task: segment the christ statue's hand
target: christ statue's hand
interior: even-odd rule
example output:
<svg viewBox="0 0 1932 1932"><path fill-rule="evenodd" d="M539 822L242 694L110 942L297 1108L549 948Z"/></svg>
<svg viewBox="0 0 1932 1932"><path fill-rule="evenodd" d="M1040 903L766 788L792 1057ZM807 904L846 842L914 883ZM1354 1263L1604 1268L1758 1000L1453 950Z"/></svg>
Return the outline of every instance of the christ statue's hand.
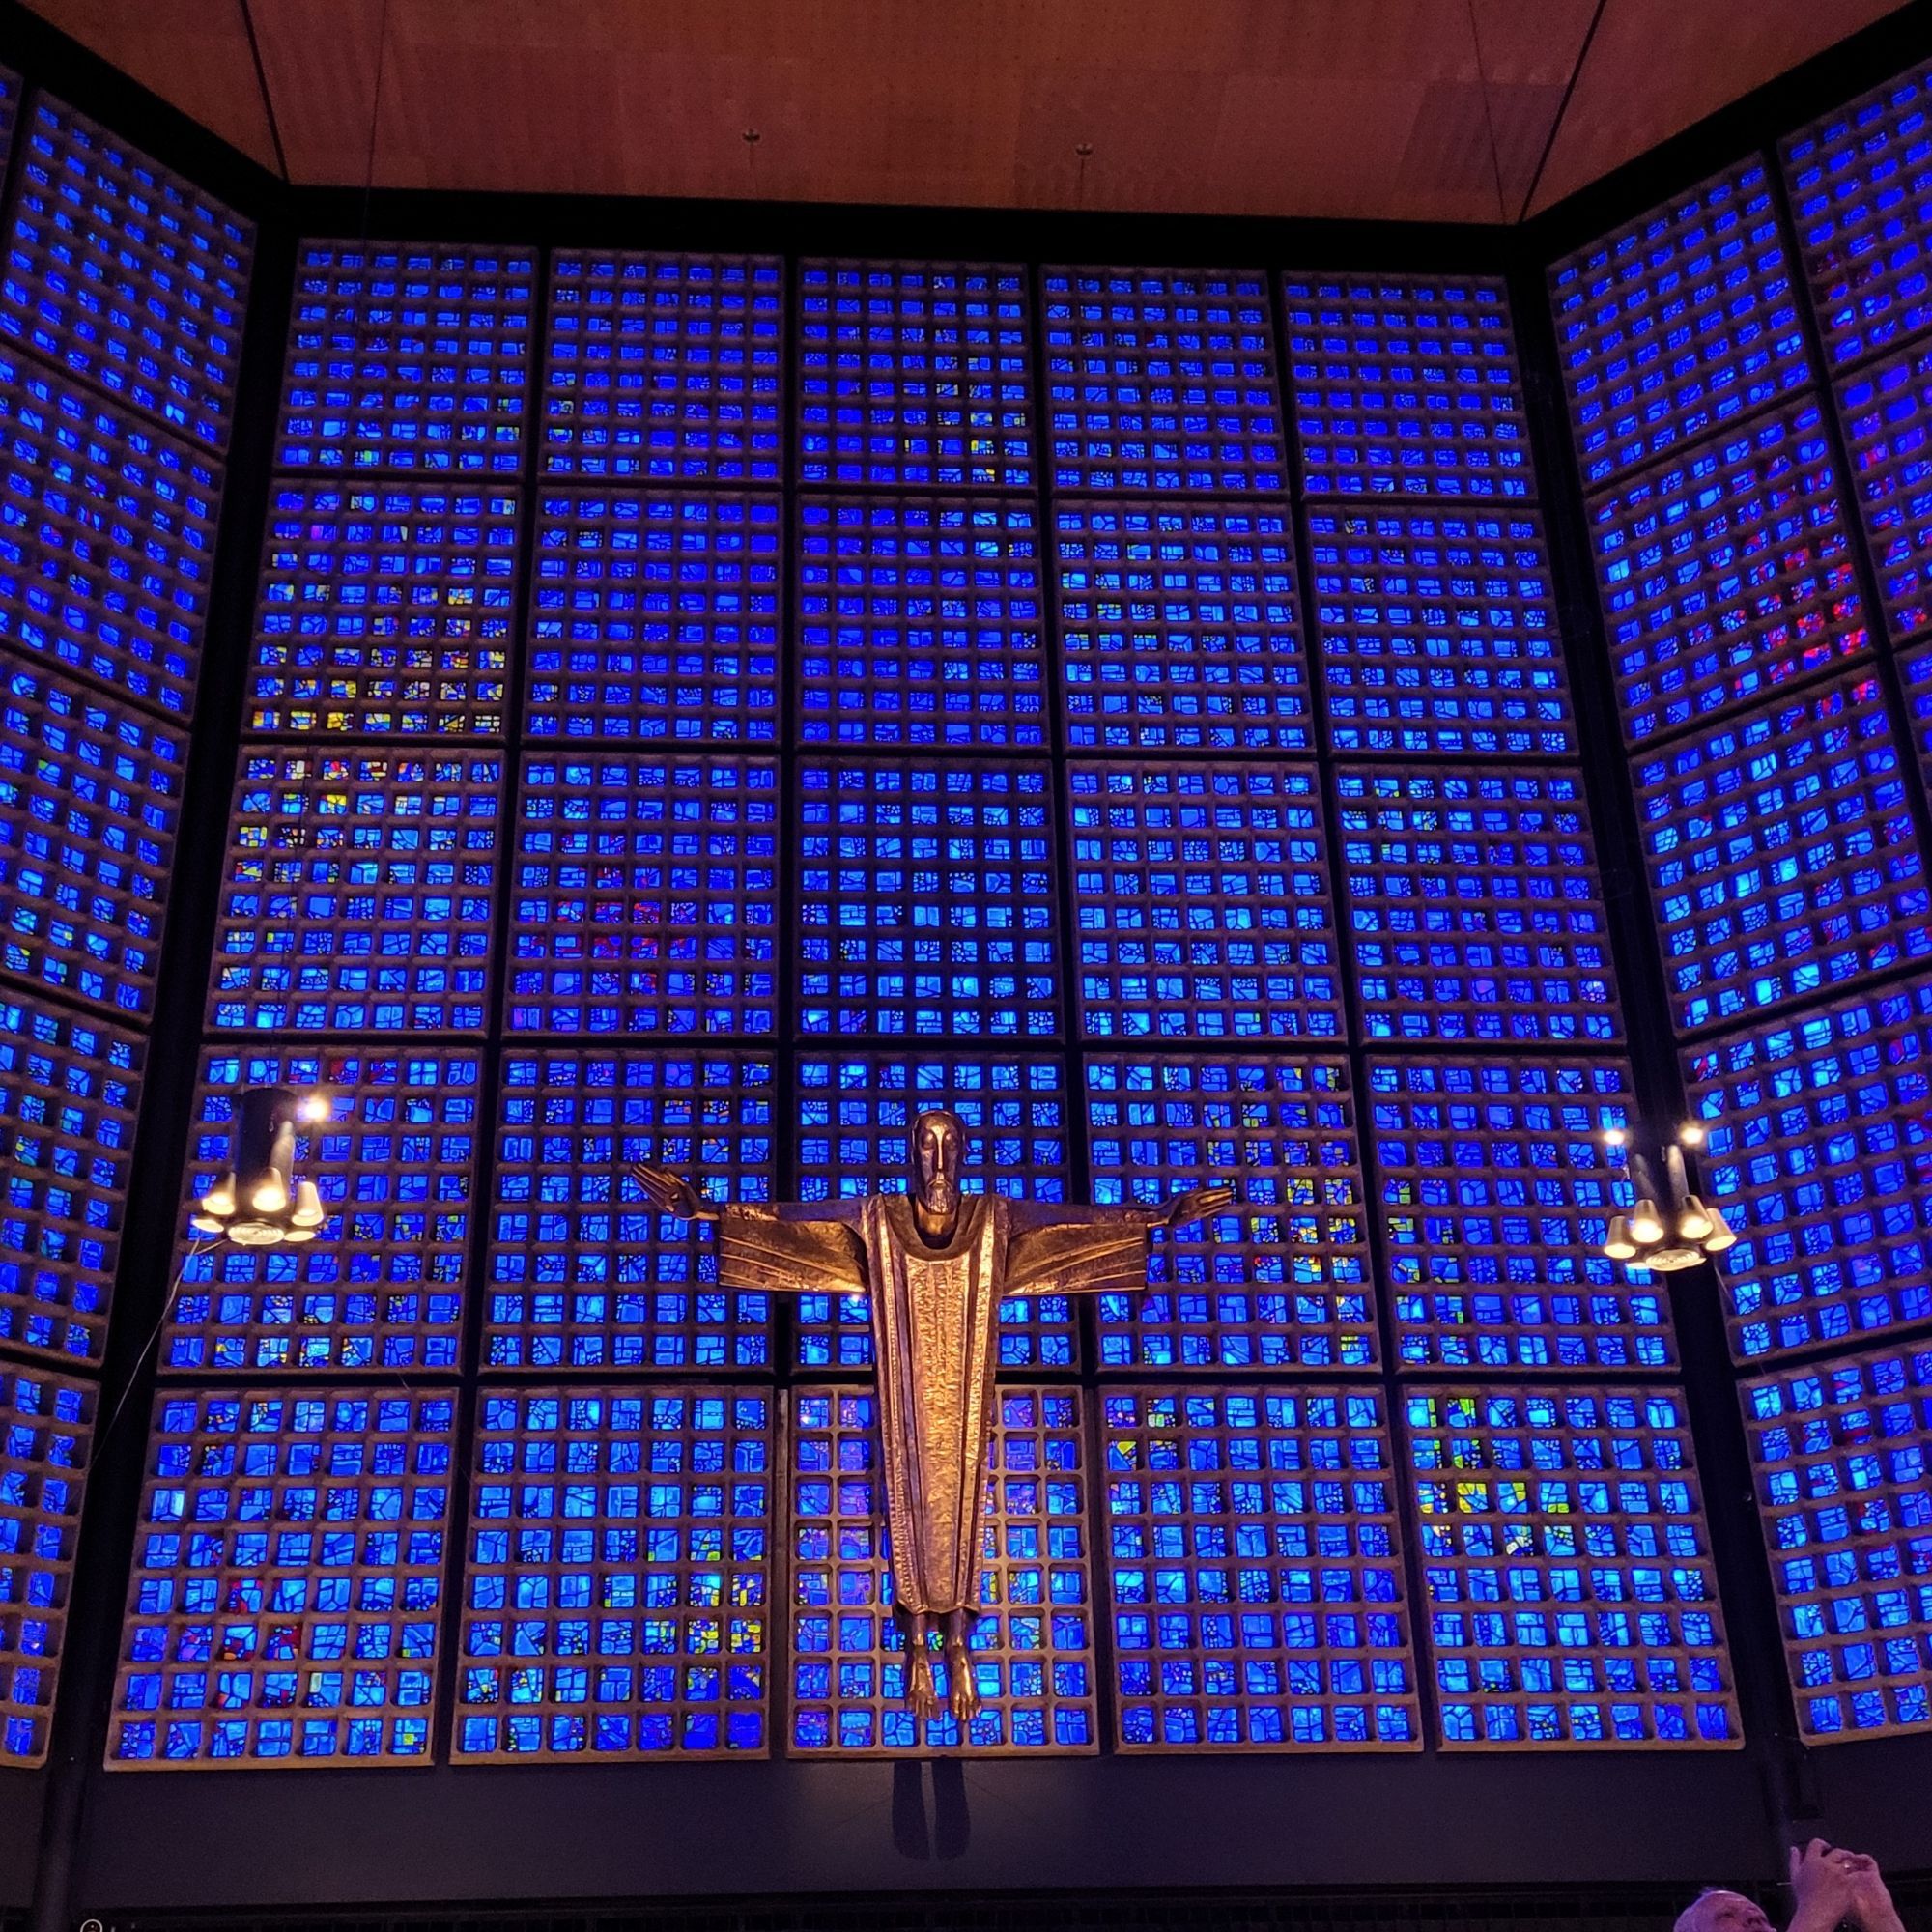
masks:
<svg viewBox="0 0 1932 1932"><path fill-rule="evenodd" d="M1211 1184L1189 1190L1173 1198L1166 1206L1164 1218L1170 1227L1179 1226L1231 1208L1236 1198L1235 1188L1226 1184Z"/></svg>
<svg viewBox="0 0 1932 1932"><path fill-rule="evenodd" d="M631 1163L629 1170L658 1211L696 1222L716 1222L721 1218L718 1209L703 1200L688 1180L669 1171L644 1163Z"/></svg>

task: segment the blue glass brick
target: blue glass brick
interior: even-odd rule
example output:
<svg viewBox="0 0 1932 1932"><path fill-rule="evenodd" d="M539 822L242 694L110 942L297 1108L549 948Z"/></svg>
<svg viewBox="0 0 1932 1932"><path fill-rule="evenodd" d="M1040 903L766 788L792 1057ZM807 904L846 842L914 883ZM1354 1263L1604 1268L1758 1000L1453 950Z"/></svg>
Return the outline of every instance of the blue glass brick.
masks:
<svg viewBox="0 0 1932 1932"><path fill-rule="evenodd" d="M1066 269L1042 269L1046 370L1053 488L1130 493L1283 491L1286 483L1280 411L1276 395L1266 283L1259 271L1207 270Z"/></svg>
<svg viewBox="0 0 1932 1932"><path fill-rule="evenodd" d="M1836 380L1835 387L1859 507L1866 528L1889 635L1894 642L1922 635L1932 624L1932 447L1928 447L1928 426L1932 426L1932 347L1918 343Z"/></svg>
<svg viewBox="0 0 1932 1932"><path fill-rule="evenodd" d="M1421 1727L1389 1426L1379 1387L1349 1388L1105 1389L1100 1396L1106 1488L1104 1525L1120 1749L1421 1748Z"/></svg>
<svg viewBox="0 0 1932 1932"><path fill-rule="evenodd" d="M715 756L652 757L585 752L526 755L520 793L506 1025L511 1032L768 1036L776 1024L778 772L770 762Z"/></svg>
<svg viewBox="0 0 1932 1932"><path fill-rule="evenodd" d="M976 264L807 261L800 265L799 418L800 481L811 486L1032 489L1034 472L1029 303L1025 272L1017 268Z"/></svg>
<svg viewBox="0 0 1932 1932"><path fill-rule="evenodd" d="M473 477L513 475L521 469L536 297L536 260L527 250L314 240L300 245L276 455L278 469L401 472Z"/></svg>
<svg viewBox="0 0 1932 1932"><path fill-rule="evenodd" d="M275 486L264 554L246 722L250 732L327 739L501 738L506 728L506 681L514 623L518 500L515 491L404 483L349 485L283 480Z"/></svg>
<svg viewBox="0 0 1932 1932"><path fill-rule="evenodd" d="M776 484L782 476L783 269L775 257L558 249L551 263L550 336L546 355L542 467L546 474L628 482Z"/></svg>
<svg viewBox="0 0 1932 1932"><path fill-rule="evenodd" d="M1554 266L1549 275L1559 348L1584 481L1591 487L1809 384L1791 269L1779 237L1770 184L1760 163L1741 163Z"/></svg>
<svg viewBox="0 0 1932 1932"><path fill-rule="evenodd" d="M1554 1390L1445 1387L1406 1389L1406 1457L1443 1749L1507 1744L1526 1747L1738 1747L1743 1738L1690 1431L1681 1391L1645 1385Z"/></svg>
<svg viewBox="0 0 1932 1932"><path fill-rule="evenodd" d="M497 877L504 766L499 753L404 753L345 747L339 751L244 749L238 780L209 1005L209 1023L218 1031L391 1032L430 1029L481 1034L486 1024L494 893Z"/></svg>
<svg viewBox="0 0 1932 1932"><path fill-rule="evenodd" d="M1647 1271L1611 1263L1601 1252L1610 1213L1630 1208L1634 1191L1604 1135L1629 1129L1633 1110L1631 1069L1618 1059L1436 1059L1371 1062L1368 1069L1370 1135L1399 1360L1405 1369L1445 1368L1485 1371L1661 1369L1676 1362L1668 1298Z"/></svg>
<svg viewBox="0 0 1932 1932"><path fill-rule="evenodd" d="M9 352L0 351L0 640L156 709L185 717L192 711L210 590L221 475L217 466L187 443Z"/></svg>
<svg viewBox="0 0 1932 1932"><path fill-rule="evenodd" d="M1453 498L1531 498L1537 492L1514 355L1508 300L1500 281L1368 276L1314 280L1291 274L1284 279L1288 375L1299 432L1303 489L1310 496L1387 495Z"/></svg>
<svg viewBox="0 0 1932 1932"><path fill-rule="evenodd" d="M1911 777L1902 771L1878 684L1869 675L1839 679L1641 756L1634 771L1661 945L1678 1030L1696 1031L1932 954L1925 878L1905 794Z"/></svg>
<svg viewBox="0 0 1932 1932"><path fill-rule="evenodd" d="M437 1641L445 1569L456 1405L453 1391L384 1389L163 1391L156 1401L107 1761L155 1768L171 1763L263 1769L318 1763L428 1764L436 1703Z"/></svg>
<svg viewBox="0 0 1932 1932"><path fill-rule="evenodd" d="M0 992L0 1139L11 1151L0 1183L0 1341L70 1363L100 1364L129 1176L146 1043L130 1031L63 1012L35 998Z"/></svg>
<svg viewBox="0 0 1932 1932"><path fill-rule="evenodd" d="M484 1388L479 1395L457 1681L456 1763L517 1759L567 1763L766 1754L777 1396L770 1390L657 1387Z"/></svg>
<svg viewBox="0 0 1932 1932"><path fill-rule="evenodd" d="M178 822L186 745L181 736L114 699L87 695L43 668L7 670L0 719L0 967L13 976L133 1016L151 1011Z"/></svg>
<svg viewBox="0 0 1932 1932"><path fill-rule="evenodd" d="M1932 1723L1932 1581L1928 1581L1925 1542L1932 1527L1932 1345L1922 1341L1839 1357L1747 1382L1741 1391L1756 1492L1802 1733L1812 1744L1887 1734L1923 1734Z"/></svg>
<svg viewBox="0 0 1932 1932"><path fill-rule="evenodd" d="M0 331L50 361L219 451L229 435L254 241L253 225L60 101L39 95L20 129L19 178L0 281Z"/></svg>
<svg viewBox="0 0 1932 1932"><path fill-rule="evenodd" d="M712 1200L764 1203L773 1197L772 1062L748 1054L608 1053L560 1046L508 1052L502 1065L483 1349L489 1368L710 1371L770 1368L769 1296L720 1289L715 1229L653 1211L628 1166L644 1161L685 1175Z"/></svg>
<svg viewBox="0 0 1932 1932"><path fill-rule="evenodd" d="M1296 599L1292 533L1285 513L1238 502L1215 504L1077 501L1058 503L1053 516L1067 745L1077 750L1308 751L1312 741L1312 706Z"/></svg>
<svg viewBox="0 0 1932 1932"><path fill-rule="evenodd" d="M806 499L799 509L799 728L804 743L891 747L1038 750L1047 744L1046 604L1034 505L1014 499L895 497L888 499Z"/></svg>
<svg viewBox="0 0 1932 1932"><path fill-rule="evenodd" d="M545 492L539 497L525 722L526 738L656 743L769 745L776 742L783 571L781 505L776 498L688 494Z"/></svg>
<svg viewBox="0 0 1932 1932"><path fill-rule="evenodd" d="M1702 1164L1709 1194L1739 1238L1720 1262L1733 1354L1743 1362L1932 1321L1932 980L1921 980L1821 1006L1712 1041L1686 1054L1688 1097L1708 1137Z"/></svg>

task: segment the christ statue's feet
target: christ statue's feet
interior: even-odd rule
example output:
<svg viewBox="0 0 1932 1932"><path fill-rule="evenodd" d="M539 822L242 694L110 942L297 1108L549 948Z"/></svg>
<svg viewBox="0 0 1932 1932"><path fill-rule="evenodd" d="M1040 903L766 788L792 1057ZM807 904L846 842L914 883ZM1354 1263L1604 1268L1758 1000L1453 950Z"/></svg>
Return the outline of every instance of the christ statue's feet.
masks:
<svg viewBox="0 0 1932 1932"><path fill-rule="evenodd" d="M964 1638L949 1636L944 1647L948 1668L951 1709L962 1730L969 1726L981 1708L970 1653Z"/></svg>

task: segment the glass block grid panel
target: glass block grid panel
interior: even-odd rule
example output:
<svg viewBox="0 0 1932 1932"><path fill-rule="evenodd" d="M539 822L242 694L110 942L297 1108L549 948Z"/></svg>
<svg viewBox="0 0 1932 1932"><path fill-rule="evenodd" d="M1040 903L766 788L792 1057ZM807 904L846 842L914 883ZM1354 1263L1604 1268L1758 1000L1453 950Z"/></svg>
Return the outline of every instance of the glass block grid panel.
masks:
<svg viewBox="0 0 1932 1932"><path fill-rule="evenodd" d="M805 744L1037 751L1047 744L1046 607L1036 509L1030 500L992 498L802 499L798 542L799 731Z"/></svg>
<svg viewBox="0 0 1932 1932"><path fill-rule="evenodd" d="M8 69L0 68L0 160L4 160L11 148L17 121L22 95L22 83L19 75Z"/></svg>
<svg viewBox="0 0 1932 1932"><path fill-rule="evenodd" d="M1886 1734L1923 1734L1932 1724L1932 1343L1921 1342L1828 1361L1746 1384L1742 1391L1747 1442L1802 1734L1809 1743L1831 1743Z"/></svg>
<svg viewBox="0 0 1932 1932"><path fill-rule="evenodd" d="M1287 487L1282 427L1275 387L1266 281L1260 271L1204 270L1045 268L1042 271L1052 487L1131 493L1282 491Z"/></svg>
<svg viewBox="0 0 1932 1932"><path fill-rule="evenodd" d="M185 1199L198 1199L230 1165L235 1106L249 1087L282 1083L328 1099L328 1119L298 1127L295 1169L315 1182L328 1215L312 1243L263 1250L185 1239L181 1288L172 1308L160 1358L164 1372L454 1370L460 1365L464 1286L479 1133L481 1063L475 1050L428 1044L409 1047L326 1046L290 1051L215 1046L204 1055L194 1112Z"/></svg>
<svg viewBox="0 0 1932 1932"><path fill-rule="evenodd" d="M900 1052L829 1057L807 1053L796 1064L798 1128L794 1152L798 1195L808 1203L907 1190L911 1165L911 1125L928 1108L950 1108L967 1127L960 1184L966 1194L992 1192L1019 1201L1066 1202L1070 1155L1064 1077L1059 1060L1036 1056L991 1061L929 1055L909 1060ZM796 1362L807 1369L870 1366L873 1358L869 1294L838 1297L813 1293L793 1298ZM999 1365L1004 1370L1074 1367L1078 1360L1078 1320L1071 1296L1013 1297L1000 1307Z"/></svg>
<svg viewBox="0 0 1932 1932"><path fill-rule="evenodd" d="M1922 65L1783 140L1781 149L1794 220L1829 361L1841 367L1932 324L1932 288L1928 284L1928 231L1932 231L1932 143L1927 140L1927 71Z"/></svg>
<svg viewBox="0 0 1932 1932"><path fill-rule="evenodd" d="M1778 235L1770 184L1760 163L1749 159L1554 266L1550 277L1559 355L1568 388L1584 483L1592 487L1809 383L1791 269Z"/></svg>
<svg viewBox="0 0 1932 1932"><path fill-rule="evenodd" d="M9 1155L0 1172L0 1342L98 1368L100 1363L131 1162L145 1045L139 1036L10 993L0 993L0 1142Z"/></svg>
<svg viewBox="0 0 1932 1932"><path fill-rule="evenodd" d="M526 756L520 800L506 1026L513 1032L768 1035L775 1027L779 773L770 762L723 757L545 754Z"/></svg>
<svg viewBox="0 0 1932 1932"><path fill-rule="evenodd" d="M1054 528L1066 743L1075 751L1307 752L1313 742L1312 704L1296 603L1292 531L1282 511L1233 503L1098 502L1073 499L1055 507Z"/></svg>
<svg viewBox="0 0 1932 1932"><path fill-rule="evenodd" d="M1100 1394L1117 1747L1125 1751L1421 1748L1422 1731L1405 1585L1390 1433L1381 1389L1109 1389Z"/></svg>
<svg viewBox="0 0 1932 1932"><path fill-rule="evenodd" d="M339 751L266 747L243 750L233 810L209 1006L209 1024L217 1031L387 1032L412 1030L482 1031L486 1022L493 892L498 869L504 761L500 753L407 753L346 747Z"/></svg>
<svg viewBox="0 0 1932 1932"><path fill-rule="evenodd" d="M1015 266L806 260L799 266L799 481L810 486L1032 489L1034 477L1029 298L1026 271Z"/></svg>
<svg viewBox="0 0 1932 1932"><path fill-rule="evenodd" d="M78 674L157 710L184 716L191 712L209 596L221 477L212 460L121 409L0 349L0 642L54 661L65 675Z"/></svg>
<svg viewBox="0 0 1932 1932"><path fill-rule="evenodd" d="M501 737L506 729L506 681L514 623L518 500L515 492L406 483L347 485L284 479L275 484L266 544L245 721L249 731L272 735L360 739Z"/></svg>
<svg viewBox="0 0 1932 1932"><path fill-rule="evenodd" d="M1124 763L1070 766L1067 773L1081 1020L1088 1037L1197 1039L1341 1038L1341 994L1317 781L1312 772L1274 765Z"/></svg>
<svg viewBox="0 0 1932 1932"><path fill-rule="evenodd" d="M109 1769L270 1768L331 1762L427 1764L435 1715L437 1629L445 1572L456 1402L451 1391L279 1390L161 1393L156 1401L107 1752Z"/></svg>
<svg viewBox="0 0 1932 1932"><path fill-rule="evenodd" d="M1309 496L1400 495L1460 498L1529 498L1537 493L1516 366L1508 300L1501 282L1486 279L1449 281L1382 277L1310 280L1291 275L1284 280L1289 382L1299 430L1303 488Z"/></svg>
<svg viewBox="0 0 1932 1932"><path fill-rule="evenodd" d="M1648 1387L1518 1389L1406 1388L1406 1450L1428 1610L1429 1651L1444 1748L1739 1747L1741 1726L1685 1404L1678 1390Z"/></svg>
<svg viewBox="0 0 1932 1932"><path fill-rule="evenodd" d="M808 762L799 771L801 829L799 1027L804 1034L1044 1038L1059 1033L1059 961L1051 842L1051 781L1042 764L926 764L879 760L840 765Z"/></svg>
<svg viewBox="0 0 1932 1932"><path fill-rule="evenodd" d="M562 1762L766 1755L774 1494L775 1391L652 1388L483 1390L479 1398L452 1756L457 1764L506 1760Z"/></svg>
<svg viewBox="0 0 1932 1932"><path fill-rule="evenodd" d="M1621 1037L1604 908L1579 773L1562 770L1506 772L1478 770L1341 770L1336 777L1343 897L1353 941L1362 1029L1370 1040L1600 1043Z"/></svg>
<svg viewBox="0 0 1932 1932"><path fill-rule="evenodd" d="M1932 953L1926 889L1898 756L1878 682L1869 675L1841 680L1733 720L1638 759L1634 773L1666 976L1679 1029L1693 1031Z"/></svg>
<svg viewBox="0 0 1932 1932"><path fill-rule="evenodd" d="M1591 499L1588 512L1626 737L1635 744L1770 696L1778 686L1868 651L1870 640L1821 408L1809 400L1771 414Z"/></svg>
<svg viewBox="0 0 1932 1932"><path fill-rule="evenodd" d="M1373 1367L1378 1353L1354 1106L1346 1064L1339 1060L1088 1057L1085 1067L1088 1146L1095 1205L1155 1205L1196 1185L1227 1183L1236 1189L1236 1203L1214 1217L1158 1231L1151 1236L1146 1293L1096 1296L1099 1364L1105 1369L1321 1369Z"/></svg>
<svg viewBox="0 0 1932 1932"><path fill-rule="evenodd" d="M1710 1195L1739 1238L1720 1263L1732 1351L1741 1362L1932 1321L1932 980L1918 980L1841 1001L1701 1045L1686 1056L1688 1097L1708 1137L1699 1165Z"/></svg>
<svg viewBox="0 0 1932 1932"><path fill-rule="evenodd" d="M1403 1369L1667 1369L1676 1359L1667 1295L1646 1272L1613 1264L1601 1254L1609 1215L1632 1205L1633 1192L1604 1135L1630 1128L1634 1108L1630 1068L1613 1061L1438 1059L1372 1062L1368 1068L1370 1134L1399 1359Z"/></svg>
<svg viewBox="0 0 1932 1932"><path fill-rule="evenodd" d="M968 1636L981 1711L963 1737L950 1711L922 1726L906 1704L905 1644L895 1625L874 1395L866 1389L795 1389L790 1432L793 1606L790 1625L790 1754L844 1757L939 1751L995 1755L1084 1755L1098 1750L1098 1734L1080 1390L999 1386L984 1517L983 1611ZM947 1667L934 1654L935 1680L946 1694Z"/></svg>
<svg viewBox="0 0 1932 1932"><path fill-rule="evenodd" d="M0 1363L0 1766L33 1766L46 1762L49 1726L77 1538L84 1476L94 1431L96 1397L92 1387L44 1371Z"/></svg>
<svg viewBox="0 0 1932 1932"><path fill-rule="evenodd" d="M1867 532L1889 633L1898 642L1932 629L1932 345L1920 343L1837 380L1834 385L1861 513Z"/></svg>
<svg viewBox="0 0 1932 1932"><path fill-rule="evenodd" d="M720 1289L714 1229L653 1211L627 1166L640 1160L684 1174L711 1200L765 1203L773 1197L773 1068L769 1059L731 1053L595 1052L560 1047L512 1050L503 1056L483 1350L487 1367L624 1370L766 1368L772 1361L767 1295Z"/></svg>
<svg viewBox="0 0 1932 1932"><path fill-rule="evenodd" d="M1326 688L1330 748L1336 753L1570 758L1577 748L1542 526L1528 508L1499 514L1312 505L1308 511L1319 641Z"/></svg>
<svg viewBox="0 0 1932 1932"><path fill-rule="evenodd" d="M782 472L783 272L781 261L768 257L557 250L551 263L550 332L546 357L542 467L546 473L628 481L777 483Z"/></svg>
<svg viewBox="0 0 1932 1932"><path fill-rule="evenodd" d="M485 475L510 475L520 469L537 293L537 264L527 250L313 240L300 245L276 453L278 469Z"/></svg>
<svg viewBox="0 0 1932 1932"><path fill-rule="evenodd" d="M253 249L253 225L57 99L40 94L24 120L18 183L0 283L0 331L119 398L218 449L227 443Z"/></svg>
<svg viewBox="0 0 1932 1932"><path fill-rule="evenodd" d="M0 704L0 968L16 977L131 1014L147 1014L152 1005L186 752L185 739L120 703L71 688L61 674L21 667L8 672Z"/></svg>
<svg viewBox="0 0 1932 1932"><path fill-rule="evenodd" d="M539 497L524 727L526 738L768 745L777 738L782 573L781 507L776 498L738 496L545 491Z"/></svg>

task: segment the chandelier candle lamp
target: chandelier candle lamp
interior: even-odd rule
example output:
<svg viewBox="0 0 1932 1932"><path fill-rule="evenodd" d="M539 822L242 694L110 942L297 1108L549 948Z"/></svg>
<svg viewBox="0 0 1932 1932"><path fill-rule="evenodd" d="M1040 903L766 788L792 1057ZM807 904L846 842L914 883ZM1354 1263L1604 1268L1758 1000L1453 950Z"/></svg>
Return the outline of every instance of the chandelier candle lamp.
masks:
<svg viewBox="0 0 1932 1932"><path fill-rule="evenodd" d="M1693 1122L1683 1125L1672 1140L1639 1126L1637 1144L1623 1130L1611 1130L1605 1137L1611 1150L1626 1160L1635 1199L1629 1213L1612 1215L1602 1252L1611 1260L1659 1272L1678 1272L1714 1259L1734 1245L1737 1238L1719 1210L1707 1205L1693 1189L1690 1162L1706 1138L1702 1127Z"/></svg>
<svg viewBox="0 0 1932 1932"><path fill-rule="evenodd" d="M243 1247L269 1247L313 1241L327 1215L314 1181L295 1179L293 1171L297 1126L327 1120L333 1111L328 1097L320 1094L300 1094L286 1086L252 1087L242 1094L236 1114L229 1167L197 1203L189 1226L196 1235L222 1236Z"/></svg>

